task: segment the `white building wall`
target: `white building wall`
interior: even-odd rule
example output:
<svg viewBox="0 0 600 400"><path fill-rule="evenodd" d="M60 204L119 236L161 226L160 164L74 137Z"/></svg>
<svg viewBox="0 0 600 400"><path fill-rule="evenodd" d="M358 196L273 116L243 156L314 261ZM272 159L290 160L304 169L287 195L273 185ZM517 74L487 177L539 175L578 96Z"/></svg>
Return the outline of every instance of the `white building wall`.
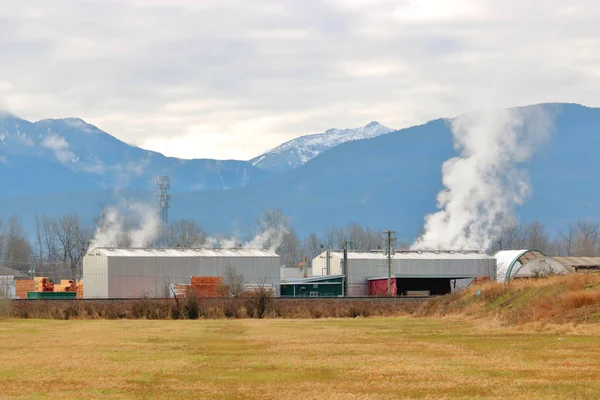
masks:
<svg viewBox="0 0 600 400"><path fill-rule="evenodd" d="M16 299L16 284L14 276L1 275L0 278L0 299Z"/></svg>
<svg viewBox="0 0 600 400"><path fill-rule="evenodd" d="M82 274L84 298L108 298L108 261L106 256L90 252L83 258L83 272Z"/></svg>
<svg viewBox="0 0 600 400"><path fill-rule="evenodd" d="M147 296L152 297L169 297L169 284L189 284L191 276L224 276L230 267L234 268L237 273L244 276L246 284L263 284L271 285L275 290L276 295L280 296L280 258L276 256L222 256L218 255L210 256L131 256L122 251L113 256L96 255L93 251L84 258L83 276L84 282L84 298L126 298Z"/></svg>
<svg viewBox="0 0 600 400"><path fill-rule="evenodd" d="M314 258L311 263L312 273L313 276L335 275L339 275L343 274L342 267L342 259L339 258L336 252L331 252L325 251L320 254ZM329 254L329 271L327 271L327 260Z"/></svg>

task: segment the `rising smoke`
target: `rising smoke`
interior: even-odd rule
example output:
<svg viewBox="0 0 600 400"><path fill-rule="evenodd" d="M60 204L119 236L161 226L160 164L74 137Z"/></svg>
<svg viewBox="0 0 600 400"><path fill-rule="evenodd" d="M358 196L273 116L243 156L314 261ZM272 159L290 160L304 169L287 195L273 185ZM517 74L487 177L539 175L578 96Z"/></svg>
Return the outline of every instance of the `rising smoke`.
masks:
<svg viewBox="0 0 600 400"><path fill-rule="evenodd" d="M288 233L287 229L283 226L273 229L268 228L265 230L256 234L252 239L246 241L240 240L235 237L208 237L200 247L207 249L219 248L226 249L238 248L253 249L267 249L273 252L277 251L283 244Z"/></svg>
<svg viewBox="0 0 600 400"><path fill-rule="evenodd" d="M139 248L152 247L160 238L162 221L157 217L156 209L151 206L139 203L129 204L122 203L121 205L104 209L93 238L90 245L90 249L98 247L124 247ZM251 239L246 241L240 240L235 235L231 237L221 236L208 237L199 243L195 243L193 247L208 249L220 248L225 249L239 248L254 249L268 249L272 251L277 251L283 243L288 233L287 228L283 225L275 227L269 227L258 233Z"/></svg>
<svg viewBox="0 0 600 400"><path fill-rule="evenodd" d="M514 214L515 207L522 204L530 196L529 174L519 166L528 160L541 143L549 136L552 120L547 109L540 106L523 108L499 111L490 111L464 115L452 121L451 126L455 148L459 151L460 156L447 160L442 167L444 189L437 195L438 212L426 216L423 236L419 237L413 245L412 249L488 249L491 245L502 233L504 229L515 223Z"/></svg>
<svg viewBox="0 0 600 400"><path fill-rule="evenodd" d="M122 205L119 207L111 207L104 210L89 248L102 247L149 247L159 236L161 223L154 208L145 204L135 203L133 204Z"/></svg>

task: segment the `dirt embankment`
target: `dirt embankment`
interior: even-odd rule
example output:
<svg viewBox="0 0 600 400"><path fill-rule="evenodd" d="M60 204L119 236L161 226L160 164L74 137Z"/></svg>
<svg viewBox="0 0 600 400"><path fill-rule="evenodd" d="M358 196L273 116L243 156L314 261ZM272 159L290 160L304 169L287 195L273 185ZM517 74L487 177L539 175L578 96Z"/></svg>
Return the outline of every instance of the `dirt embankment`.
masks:
<svg viewBox="0 0 600 400"><path fill-rule="evenodd" d="M573 274L566 276L556 276L539 279L517 280L508 283L490 282L470 287L460 292L430 300L419 308L415 314L417 316L436 316L451 315L470 318L492 318L502 325L511 326L532 323L572 324L600 323L600 274Z"/></svg>

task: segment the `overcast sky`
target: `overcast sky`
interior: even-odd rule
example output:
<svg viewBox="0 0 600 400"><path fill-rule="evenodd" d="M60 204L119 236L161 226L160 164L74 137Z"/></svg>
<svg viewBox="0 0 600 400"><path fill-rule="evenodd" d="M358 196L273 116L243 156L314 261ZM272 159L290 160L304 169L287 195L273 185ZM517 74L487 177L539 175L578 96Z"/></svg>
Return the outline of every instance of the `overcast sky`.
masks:
<svg viewBox="0 0 600 400"><path fill-rule="evenodd" d="M204 0L114 0L90 1L60 0L0 0L0 108L30 120L78 116L127 142L175 156L247 159L294 137L333 128L358 127L374 120L396 129L481 108L512 106L551 101L575 102L598 107L600 99L600 2L592 0L455 0L298 0L294 1Z"/></svg>

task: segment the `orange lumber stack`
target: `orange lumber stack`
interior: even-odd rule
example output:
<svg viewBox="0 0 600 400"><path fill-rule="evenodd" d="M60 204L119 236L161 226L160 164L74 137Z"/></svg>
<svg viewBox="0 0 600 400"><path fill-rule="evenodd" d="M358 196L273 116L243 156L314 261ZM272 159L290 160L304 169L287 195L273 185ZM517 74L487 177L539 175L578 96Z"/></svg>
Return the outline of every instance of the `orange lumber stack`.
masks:
<svg viewBox="0 0 600 400"><path fill-rule="evenodd" d="M76 290L77 294L76 297L79 298L83 298L83 281L79 280L76 284Z"/></svg>
<svg viewBox="0 0 600 400"><path fill-rule="evenodd" d="M17 298L22 299L26 299L28 298L28 294L26 293L30 292L35 291L35 285L36 285L34 280L17 280L15 281L16 287L16 292L15 294Z"/></svg>
<svg viewBox="0 0 600 400"><path fill-rule="evenodd" d="M77 289L76 284L73 280L61 280L61 284L54 285L54 291L57 292L76 292Z"/></svg>
<svg viewBox="0 0 600 400"><path fill-rule="evenodd" d="M34 291L41 292L50 292L54 291L54 286L52 282L46 277L34 277L35 287L34 286Z"/></svg>
<svg viewBox="0 0 600 400"><path fill-rule="evenodd" d="M221 277L207 276L202 277L192 276L191 279L191 285L195 292L198 297L219 297L221 288L223 287L223 281Z"/></svg>

